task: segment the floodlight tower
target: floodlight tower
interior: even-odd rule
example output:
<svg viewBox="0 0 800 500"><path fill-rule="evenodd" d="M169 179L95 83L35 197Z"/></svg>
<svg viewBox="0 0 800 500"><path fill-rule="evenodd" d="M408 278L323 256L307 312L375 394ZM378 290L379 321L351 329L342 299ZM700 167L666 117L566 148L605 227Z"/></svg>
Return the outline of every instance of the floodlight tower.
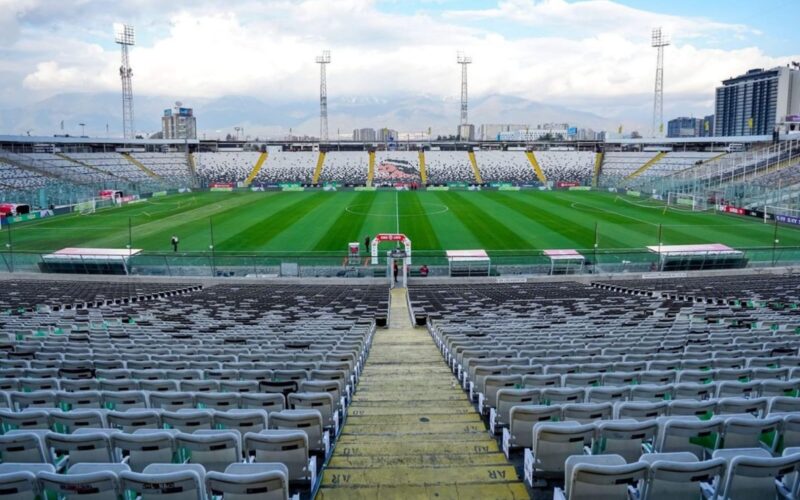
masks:
<svg viewBox="0 0 800 500"><path fill-rule="evenodd" d="M329 50L324 50L321 56L316 57L316 63L320 65L320 142L328 142L328 124L327 101L326 67L331 62Z"/></svg>
<svg viewBox="0 0 800 500"><path fill-rule="evenodd" d="M121 46L121 65L119 70L122 84L123 129L123 134L125 139L134 138L135 134L134 129L134 113L133 102L132 79L133 73L129 63L129 51L128 47L135 45L134 27L131 25L118 23L114 25L115 33L115 42Z"/></svg>
<svg viewBox="0 0 800 500"><path fill-rule="evenodd" d="M472 58L464 54L464 52L460 51L457 54L457 63L462 67L461 88L461 96L460 119L460 125L468 125L468 96L467 73L467 66L472 63Z"/></svg>
<svg viewBox="0 0 800 500"><path fill-rule="evenodd" d="M657 63L655 85L652 130L652 138L663 132L663 88L664 54L664 47L670 45L670 41L669 36L662 32L662 27L652 29L651 42L651 46L657 49Z"/></svg>

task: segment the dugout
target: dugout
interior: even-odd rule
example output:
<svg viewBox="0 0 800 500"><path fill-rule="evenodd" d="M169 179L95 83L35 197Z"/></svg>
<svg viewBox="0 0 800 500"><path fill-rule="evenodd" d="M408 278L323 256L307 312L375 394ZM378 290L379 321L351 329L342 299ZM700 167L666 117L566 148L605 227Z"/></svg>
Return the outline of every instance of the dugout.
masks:
<svg viewBox="0 0 800 500"><path fill-rule="evenodd" d="M649 251L658 255L658 271L684 271L726 269L737 269L746 267L748 261L743 252L734 249L723 244L702 244L698 245L673 245L647 246Z"/></svg>

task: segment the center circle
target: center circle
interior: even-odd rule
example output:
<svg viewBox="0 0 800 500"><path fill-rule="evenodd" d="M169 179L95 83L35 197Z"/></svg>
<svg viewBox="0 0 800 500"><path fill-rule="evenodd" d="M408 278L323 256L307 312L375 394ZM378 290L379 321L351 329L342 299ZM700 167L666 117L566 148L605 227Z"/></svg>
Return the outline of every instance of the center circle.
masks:
<svg viewBox="0 0 800 500"><path fill-rule="evenodd" d="M395 204L357 204L346 207L345 211L354 215L374 217L416 217L442 214L450 210L446 205L435 203L420 203L421 211L411 212L403 210L397 212L397 208Z"/></svg>

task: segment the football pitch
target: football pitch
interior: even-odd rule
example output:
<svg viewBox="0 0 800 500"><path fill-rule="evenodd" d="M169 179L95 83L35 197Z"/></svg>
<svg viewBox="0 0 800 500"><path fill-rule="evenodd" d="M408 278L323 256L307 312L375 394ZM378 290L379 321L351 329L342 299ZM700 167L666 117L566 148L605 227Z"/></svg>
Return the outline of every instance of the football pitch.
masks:
<svg viewBox="0 0 800 500"><path fill-rule="evenodd" d="M772 248L776 228L757 219L668 208L661 202L600 192L480 191L410 191L338 192L308 191L304 192L208 192L159 197L118 208L100 209L92 215L73 214L16 224L10 228L14 251L48 252L67 247L125 248L129 243L135 248L153 252L171 252L170 239L173 234L180 238L179 252L206 252L213 242L215 251L253 253L346 252L349 241L363 243L367 235L401 232L411 238L414 250L483 249L492 252L552 249L593 249L596 241L599 249L642 249L648 245L671 244L723 243L736 248ZM778 247L800 247L800 231L783 225L777 229ZM9 229L2 229L0 244L6 245Z"/></svg>

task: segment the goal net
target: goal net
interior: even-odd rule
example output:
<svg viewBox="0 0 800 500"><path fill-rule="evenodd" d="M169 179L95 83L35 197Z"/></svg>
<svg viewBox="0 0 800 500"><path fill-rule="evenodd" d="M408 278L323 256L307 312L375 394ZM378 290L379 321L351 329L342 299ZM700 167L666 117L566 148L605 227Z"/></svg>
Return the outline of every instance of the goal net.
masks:
<svg viewBox="0 0 800 500"><path fill-rule="evenodd" d="M96 202L95 198L90 200L85 201L75 204L74 211L78 212L82 215L87 215L95 213L96 209Z"/></svg>
<svg viewBox="0 0 800 500"><path fill-rule="evenodd" d="M704 211L708 209L708 200L703 196L695 195L683 193L669 192L667 199L667 205L672 208L696 211Z"/></svg>
<svg viewBox="0 0 800 500"><path fill-rule="evenodd" d="M800 224L800 209L788 207L770 206L768 205L764 207L764 222L766 223L776 219L778 223Z"/></svg>

